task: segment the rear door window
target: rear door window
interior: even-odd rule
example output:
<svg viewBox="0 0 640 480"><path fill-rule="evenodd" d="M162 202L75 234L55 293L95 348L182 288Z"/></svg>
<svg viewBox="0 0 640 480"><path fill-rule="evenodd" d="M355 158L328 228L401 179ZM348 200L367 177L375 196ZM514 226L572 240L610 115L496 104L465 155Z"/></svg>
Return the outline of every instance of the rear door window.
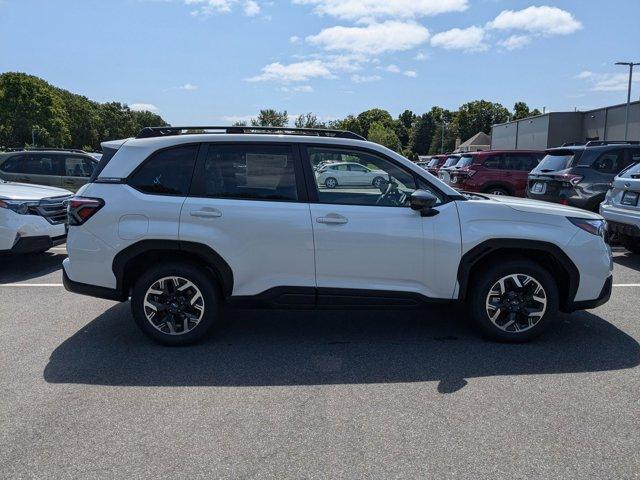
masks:
<svg viewBox="0 0 640 480"><path fill-rule="evenodd" d="M297 201L298 197L295 167L295 161L291 145L222 145L210 144L208 148L204 165L204 182L203 193L205 197L247 200L280 201ZM339 165L346 170L347 165Z"/></svg>
<svg viewBox="0 0 640 480"><path fill-rule="evenodd" d="M134 188L144 193L162 195L184 196L188 194L193 173L198 147L197 145L187 145L161 150L151 155L129 178L128 184Z"/></svg>
<svg viewBox="0 0 640 480"><path fill-rule="evenodd" d="M624 168L625 150L623 149L619 149L615 150L611 150L603 153L596 159L592 165L593 169L602 173L609 174L617 174Z"/></svg>
<svg viewBox="0 0 640 480"><path fill-rule="evenodd" d="M505 167L505 163L504 156L502 155L494 155L485 160L484 165L486 168L491 169L504 169Z"/></svg>
<svg viewBox="0 0 640 480"><path fill-rule="evenodd" d="M89 177L92 175L94 167L96 163L88 158L80 156L66 156L64 160L64 175L72 177Z"/></svg>
<svg viewBox="0 0 640 480"><path fill-rule="evenodd" d="M9 158L4 162L0 166L0 170L1 170L7 173L21 173L22 166L26 159L26 155L16 155Z"/></svg>

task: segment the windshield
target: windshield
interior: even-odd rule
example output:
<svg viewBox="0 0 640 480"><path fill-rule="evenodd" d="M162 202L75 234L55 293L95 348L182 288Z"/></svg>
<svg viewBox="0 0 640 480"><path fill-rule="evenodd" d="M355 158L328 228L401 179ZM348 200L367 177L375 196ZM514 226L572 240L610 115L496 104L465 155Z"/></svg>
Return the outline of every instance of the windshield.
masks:
<svg viewBox="0 0 640 480"><path fill-rule="evenodd" d="M435 167L438 163L438 159L433 159L429 161L427 166L430 167Z"/></svg>
<svg viewBox="0 0 640 480"><path fill-rule="evenodd" d="M571 165L575 155L572 153L566 151L558 154L547 154L533 171L536 172L547 172L563 170L567 168Z"/></svg>
<svg viewBox="0 0 640 480"><path fill-rule="evenodd" d="M458 162L456 165L457 168L462 168L470 165L474 162L473 161L472 157L462 157Z"/></svg>
<svg viewBox="0 0 640 480"><path fill-rule="evenodd" d="M458 162L459 158L457 157L449 157L443 165L443 168L449 167L454 165Z"/></svg>

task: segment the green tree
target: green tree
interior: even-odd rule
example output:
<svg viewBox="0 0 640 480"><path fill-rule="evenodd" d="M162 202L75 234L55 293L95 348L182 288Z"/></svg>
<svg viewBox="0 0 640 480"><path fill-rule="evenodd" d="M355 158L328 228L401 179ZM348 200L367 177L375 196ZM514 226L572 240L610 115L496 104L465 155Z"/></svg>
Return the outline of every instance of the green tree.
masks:
<svg viewBox="0 0 640 480"><path fill-rule="evenodd" d="M520 101L514 104L514 111L511 116L511 120L517 120L533 116L539 115L542 113L538 109L530 110L528 106L525 102Z"/></svg>
<svg viewBox="0 0 640 480"><path fill-rule="evenodd" d="M430 113L425 113L417 118L412 127L410 133L409 147L414 154L419 155L426 155L429 151L431 142L435 129L435 123Z"/></svg>
<svg viewBox="0 0 640 480"><path fill-rule="evenodd" d="M394 121L394 129L403 147L407 147L410 143L411 131L413 123L416 121L416 115L410 110L406 110L399 115L397 120Z"/></svg>
<svg viewBox="0 0 640 480"><path fill-rule="evenodd" d="M257 118L251 119L251 126L264 126L281 127L285 127L289 124L289 119L288 114L286 110L281 112L277 111L274 109L262 109L258 114Z"/></svg>
<svg viewBox="0 0 640 480"><path fill-rule="evenodd" d="M483 100L476 100L462 105L456 113L454 117L454 125L460 138L465 141L480 131L489 134L491 131L491 126L498 123L502 123L508 121L510 117L510 113L505 107L498 103L494 103Z"/></svg>
<svg viewBox="0 0 640 480"><path fill-rule="evenodd" d="M326 128L324 123L320 122L315 114L310 112L308 113L299 115L294 122L294 126L297 128Z"/></svg>
<svg viewBox="0 0 640 480"><path fill-rule="evenodd" d="M368 138L370 126L374 123L379 123L389 128L393 129L393 119L389 112L382 109L374 108L360 113L357 118L360 128L361 135Z"/></svg>
<svg viewBox="0 0 640 480"><path fill-rule="evenodd" d="M393 129L379 122L375 122L370 125L369 130L368 140L382 145L395 151L401 151L401 146L400 141Z"/></svg>
<svg viewBox="0 0 640 480"><path fill-rule="evenodd" d="M341 120L330 121L328 124L329 128L333 129L349 131L359 135L364 136L361 125L356 117L352 115L350 115L345 118Z"/></svg>

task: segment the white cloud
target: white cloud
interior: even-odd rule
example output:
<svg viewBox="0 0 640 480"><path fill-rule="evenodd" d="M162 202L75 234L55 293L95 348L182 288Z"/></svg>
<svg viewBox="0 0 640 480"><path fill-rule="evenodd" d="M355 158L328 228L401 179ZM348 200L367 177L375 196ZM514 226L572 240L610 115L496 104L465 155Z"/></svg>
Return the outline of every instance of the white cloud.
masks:
<svg viewBox="0 0 640 480"><path fill-rule="evenodd" d="M420 52L415 55L414 59L418 61L424 61L428 59L428 55L423 52Z"/></svg>
<svg viewBox="0 0 640 480"><path fill-rule="evenodd" d="M397 65L393 64L391 64L386 67L377 67L388 72L393 73L400 73L401 70L400 69Z"/></svg>
<svg viewBox="0 0 640 480"><path fill-rule="evenodd" d="M260 13L261 9L260 5L254 0L246 0L244 4L243 9L245 15L251 17L258 15Z"/></svg>
<svg viewBox="0 0 640 480"><path fill-rule="evenodd" d="M400 19L407 20L450 12L460 12L468 9L468 0L293 0L293 4L314 5L314 12L320 15L326 15L345 20L365 22L369 22L381 19Z"/></svg>
<svg viewBox="0 0 640 480"><path fill-rule="evenodd" d="M249 82L273 81L285 83L294 82L305 82L313 78L325 78L330 79L335 77L324 63L319 60L310 60L284 65L278 62L272 63L263 67L261 74L247 79Z"/></svg>
<svg viewBox="0 0 640 480"><path fill-rule="evenodd" d="M512 35L504 40L498 42L498 46L499 45L506 49L511 51L519 49L527 45L531 42L531 38L526 35Z"/></svg>
<svg viewBox="0 0 640 480"><path fill-rule="evenodd" d="M589 86L589 91L608 92L628 91L628 73L595 73L591 71L585 70L576 75L574 78L584 80ZM633 81L635 83L640 83L640 78L634 76Z"/></svg>
<svg viewBox="0 0 640 480"><path fill-rule="evenodd" d="M146 111L154 113L156 113L160 110L155 105L146 103L134 103L129 105L130 110L135 111Z"/></svg>
<svg viewBox="0 0 640 480"><path fill-rule="evenodd" d="M365 83L378 81L382 79L382 77L378 75L368 75L370 76L362 75L355 74L351 76L351 80L355 83Z"/></svg>
<svg viewBox="0 0 640 480"><path fill-rule="evenodd" d="M485 32L482 27L472 26L465 29L456 28L443 32L438 33L433 36L431 40L431 45L437 47L441 47L448 50L462 50L466 52L476 52L488 50L488 45L484 43L485 37Z"/></svg>
<svg viewBox="0 0 640 480"><path fill-rule="evenodd" d="M421 25L411 22L387 21L388 22L371 24L364 27L349 27L337 26L324 29L316 35L308 36L306 40L310 43L331 51L341 50L371 55L378 55L386 52L403 51L416 47L429 39L429 31Z"/></svg>
<svg viewBox="0 0 640 480"><path fill-rule="evenodd" d="M312 93L314 90L312 86L308 85L303 85L301 86L296 86L291 88L289 87L283 87L280 89L284 92L288 92L307 93Z"/></svg>
<svg viewBox="0 0 640 480"><path fill-rule="evenodd" d="M292 36L289 38L289 42L293 44L295 44L299 42L300 41L300 37L296 36Z"/></svg>
<svg viewBox="0 0 640 480"><path fill-rule="evenodd" d="M198 86L190 83L187 83L177 88L181 89L179 90L192 91L197 90L198 88Z"/></svg>
<svg viewBox="0 0 640 480"><path fill-rule="evenodd" d="M407 70L403 72L403 75L412 78L416 78L418 73L412 70Z"/></svg>
<svg viewBox="0 0 640 480"><path fill-rule="evenodd" d="M544 6L531 6L520 11L508 10L504 10L492 21L487 24L489 28L501 30L522 30L547 36L554 35L565 35L573 33L582 28L582 24L569 12L556 7Z"/></svg>
<svg viewBox="0 0 640 480"><path fill-rule="evenodd" d="M195 8L191 12L191 16L208 17L217 14L223 14L232 12L234 6L241 3L244 14L251 17L258 15L261 10L260 4L255 0L243 0L242 2L239 0L184 0L184 3L189 6L193 6Z"/></svg>

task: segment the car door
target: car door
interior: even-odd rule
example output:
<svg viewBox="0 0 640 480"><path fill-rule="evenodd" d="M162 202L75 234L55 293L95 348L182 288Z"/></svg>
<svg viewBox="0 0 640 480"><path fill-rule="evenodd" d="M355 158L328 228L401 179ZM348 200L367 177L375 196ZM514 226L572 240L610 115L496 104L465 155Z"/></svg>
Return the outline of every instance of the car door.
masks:
<svg viewBox="0 0 640 480"><path fill-rule="evenodd" d="M449 298L453 296L460 253L460 230L455 202L450 202L427 181L394 161L373 151L343 147L307 145L303 148L304 166L310 172L311 166L307 159L311 156L330 156L339 153L359 157L360 163L373 164L395 183L392 189L387 183L381 188L366 185L346 190L320 189L313 181L307 185L311 202L310 206L315 246L316 280L319 291L319 302L334 302L327 295L339 294L348 304L351 290L354 298L371 293L381 297L383 292L408 292L426 297ZM440 198L437 216L423 217L408 207L408 195L418 187L430 190ZM395 190L405 196L389 197L390 190ZM310 179L314 180L314 175L306 175Z"/></svg>
<svg viewBox="0 0 640 480"><path fill-rule="evenodd" d="M205 243L226 261L233 271L233 296L251 296L268 293L279 287L300 287L315 288L314 248L309 207L297 147L291 144L211 143L202 145L191 191L182 208L179 235L181 241Z"/></svg>
<svg viewBox="0 0 640 480"><path fill-rule="evenodd" d="M11 180L17 182L60 187L61 185L61 160L57 154L47 153L27 153L16 163L15 168L11 176Z"/></svg>
<svg viewBox="0 0 640 480"><path fill-rule="evenodd" d="M481 189L483 192L487 192L493 187L503 187L504 183L503 170L505 166L505 158L503 154L495 154L490 156L484 161L483 165L485 169L483 173L484 181Z"/></svg>
<svg viewBox="0 0 640 480"><path fill-rule="evenodd" d="M97 163L95 160L79 155L63 155L63 174L61 178L61 183L62 187L75 192L82 186L86 184L92 173L94 168Z"/></svg>

